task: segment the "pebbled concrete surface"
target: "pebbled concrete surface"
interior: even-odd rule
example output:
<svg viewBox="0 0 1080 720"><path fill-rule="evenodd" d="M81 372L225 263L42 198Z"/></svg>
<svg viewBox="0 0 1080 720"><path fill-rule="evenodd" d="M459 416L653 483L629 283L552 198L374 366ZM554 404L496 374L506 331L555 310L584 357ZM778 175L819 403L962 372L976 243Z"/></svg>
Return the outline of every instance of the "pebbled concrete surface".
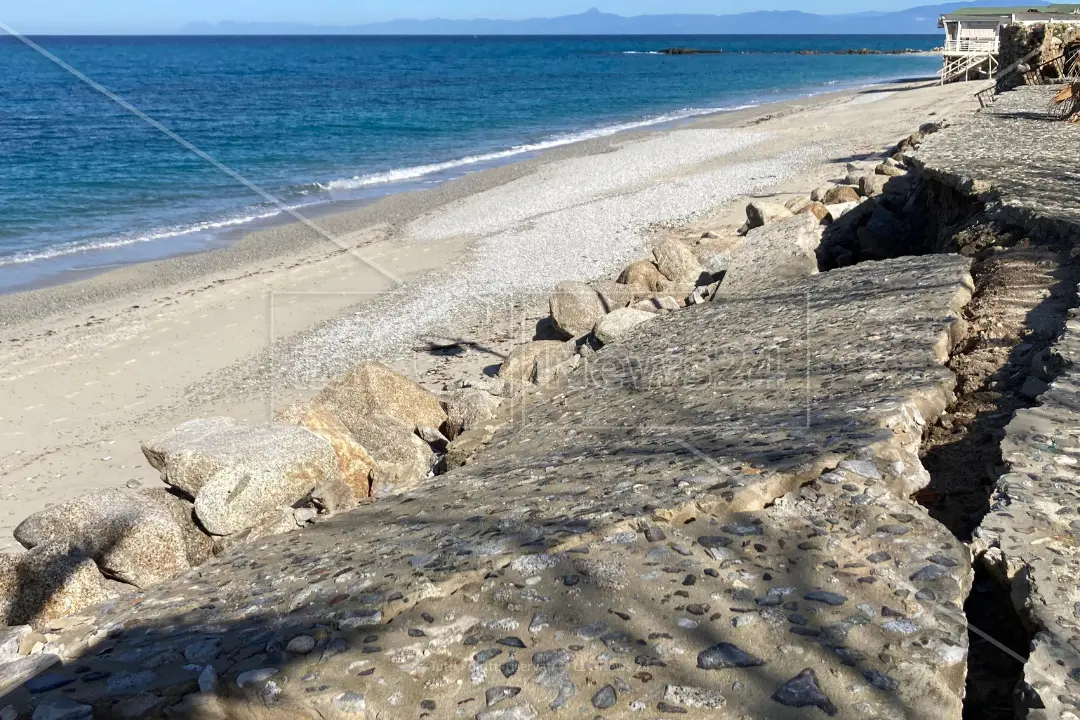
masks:
<svg viewBox="0 0 1080 720"><path fill-rule="evenodd" d="M1052 347L1052 362L1066 367L1032 409L1019 410L1007 428L1001 451L1010 471L998 480L992 500L992 508L977 531L973 546L997 577L1011 585L1014 604L1034 635L1024 679L1029 691L1026 701L1029 720L1080 718L1080 591L1076 579L1080 571L1080 521L1077 514L1080 501L1080 377L1076 364L1080 359L1080 312L1072 310L1063 337Z"/></svg>
<svg viewBox="0 0 1080 720"><path fill-rule="evenodd" d="M179 579L45 628L41 650L66 657L66 664L3 696L20 718L53 702L82 704L97 717L473 717L483 720L578 715L589 717L698 717L841 718L961 717L968 633L961 609L972 580L968 550L907 497L928 480L917 455L923 427L947 407L955 380L942 363L964 328L958 314L972 293L967 260L952 255L863 264L658 318L518 408L474 463L436 478L415 492L358 508L310 529L235 548Z"/></svg>

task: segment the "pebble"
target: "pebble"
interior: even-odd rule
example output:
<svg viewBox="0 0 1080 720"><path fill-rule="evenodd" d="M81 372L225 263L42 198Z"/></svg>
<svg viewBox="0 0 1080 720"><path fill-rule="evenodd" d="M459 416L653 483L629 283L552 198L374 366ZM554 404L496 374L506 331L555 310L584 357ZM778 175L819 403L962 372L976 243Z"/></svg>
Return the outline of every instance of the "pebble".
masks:
<svg viewBox="0 0 1080 720"><path fill-rule="evenodd" d="M891 620L882 624L882 628L888 632L901 635L910 635L919 631L919 626L915 623L909 620L903 619Z"/></svg>
<svg viewBox="0 0 1080 720"><path fill-rule="evenodd" d="M92 706L81 704L66 698L50 698L37 705L32 716L32 720L92 720L93 714Z"/></svg>
<svg viewBox="0 0 1080 720"><path fill-rule="evenodd" d="M774 701L787 706L796 708L815 707L821 710L830 717L836 716L839 712L837 708L824 693L818 684L817 678L813 669L807 668L776 690L772 697Z"/></svg>
<svg viewBox="0 0 1080 720"><path fill-rule="evenodd" d="M646 529L645 534L646 540L650 542L660 542L666 540L666 536L662 529L654 526Z"/></svg>
<svg viewBox="0 0 1080 720"><path fill-rule="evenodd" d="M24 685L30 692L35 694L45 692L63 687L75 681L75 677L66 673L48 673L27 680Z"/></svg>
<svg viewBox="0 0 1080 720"><path fill-rule="evenodd" d="M615 688L609 684L603 687L592 696L591 702L594 707L601 710L613 707L617 702L617 694Z"/></svg>
<svg viewBox="0 0 1080 720"><path fill-rule="evenodd" d="M198 685L200 693L209 694L216 693L219 685L217 673L213 665L207 665L201 672L198 677Z"/></svg>
<svg viewBox="0 0 1080 720"><path fill-rule="evenodd" d="M839 463L839 468L853 473L862 477L877 480L883 479L881 473L872 462L863 460L844 460Z"/></svg>
<svg viewBox="0 0 1080 720"><path fill-rule="evenodd" d="M665 688L664 695L664 700L671 703L695 708L718 709L726 705L726 699L719 691L691 686L681 686L668 684Z"/></svg>
<svg viewBox="0 0 1080 720"><path fill-rule="evenodd" d="M565 650L550 650L548 651L540 651L533 654L532 661L535 666L542 669L561 669L566 667L574 660L574 654Z"/></svg>
<svg viewBox="0 0 1080 720"><path fill-rule="evenodd" d="M316 641L314 637L307 635L302 635L292 638L286 646L286 651L296 654L305 655L313 651L316 645Z"/></svg>
<svg viewBox="0 0 1080 720"><path fill-rule="evenodd" d="M478 720L535 720L539 717L536 712L531 706L526 704L513 707L490 709L477 713L475 717Z"/></svg>
<svg viewBox="0 0 1080 720"><path fill-rule="evenodd" d="M517 696L521 691L520 687L497 686L487 689L485 693L485 699L487 707L491 707L503 701Z"/></svg>
<svg viewBox="0 0 1080 720"><path fill-rule="evenodd" d="M339 622L339 629L344 631L353 630L360 628L376 626L382 624L382 611L374 610L360 612Z"/></svg>
<svg viewBox="0 0 1080 720"><path fill-rule="evenodd" d="M841 594L819 590L808 593L805 597L806 600L817 602L833 606L839 606L847 602L847 597Z"/></svg>
<svg viewBox="0 0 1080 720"><path fill-rule="evenodd" d="M878 689L890 692L894 692L900 688L900 683L886 674L876 670L868 670L863 673L864 678L872 685Z"/></svg>
<svg viewBox="0 0 1080 720"><path fill-rule="evenodd" d="M269 679L278 674L279 670L275 668L264 668L262 669L255 669L244 672L238 675L236 682L237 687L242 688L246 685L256 683L260 683L268 681Z"/></svg>
<svg viewBox="0 0 1080 720"><path fill-rule="evenodd" d="M332 700L332 704L338 712L347 715L353 715L366 717L365 713L367 706L365 695L353 691L349 691L336 696Z"/></svg>
<svg viewBox="0 0 1080 720"><path fill-rule="evenodd" d="M713 646L701 652L698 656L697 665L700 669L709 670L714 670L730 668L744 668L764 665L765 661L743 650L734 644L724 642Z"/></svg>
<svg viewBox="0 0 1080 720"><path fill-rule="evenodd" d="M909 579L914 582L930 582L948 576L948 570L939 565L927 565L911 575Z"/></svg>

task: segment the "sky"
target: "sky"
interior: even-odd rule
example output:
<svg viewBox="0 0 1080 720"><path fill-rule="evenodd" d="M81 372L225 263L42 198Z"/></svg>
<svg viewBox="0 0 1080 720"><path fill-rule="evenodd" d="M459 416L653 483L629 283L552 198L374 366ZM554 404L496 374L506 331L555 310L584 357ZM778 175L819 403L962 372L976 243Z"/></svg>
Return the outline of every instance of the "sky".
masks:
<svg viewBox="0 0 1080 720"><path fill-rule="evenodd" d="M839 0L306 0L189 0L180 3L157 0L0 0L0 20L23 33L164 33L177 31L189 22L243 21L296 22L324 25L351 25L400 18L486 18L519 19L530 17L547 17L582 12L594 6L603 11L625 15L683 12L721 14L765 9L774 10L798 9L817 13L844 13L865 10L890 11L941 0L878 0L870 7Z"/></svg>

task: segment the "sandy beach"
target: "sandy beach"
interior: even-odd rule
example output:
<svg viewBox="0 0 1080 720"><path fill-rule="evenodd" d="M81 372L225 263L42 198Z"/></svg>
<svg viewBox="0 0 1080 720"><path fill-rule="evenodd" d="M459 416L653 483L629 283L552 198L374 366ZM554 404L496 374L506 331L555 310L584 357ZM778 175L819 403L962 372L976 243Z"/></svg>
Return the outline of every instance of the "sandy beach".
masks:
<svg viewBox="0 0 1080 720"><path fill-rule="evenodd" d="M49 505L103 488L155 484L157 475L141 455L139 443L188 419L223 415L254 422L270 418L274 408L303 397L363 358L383 358L432 390L497 365L515 343L529 338L551 288L561 280L609 277L659 237L699 237L706 229L727 236L742 224L747 197L787 198L844 175L846 162L880 152L924 123L976 108L971 84L940 86L924 81L876 86L712 116L660 130L627 133L556 149L524 162L485 170L427 191L391 196L373 204L316 218L335 242L298 223L253 232L229 248L126 267L75 282L0 298L0 551L18 549L10 531L19 521ZM444 337L462 342L460 351L440 352Z"/></svg>

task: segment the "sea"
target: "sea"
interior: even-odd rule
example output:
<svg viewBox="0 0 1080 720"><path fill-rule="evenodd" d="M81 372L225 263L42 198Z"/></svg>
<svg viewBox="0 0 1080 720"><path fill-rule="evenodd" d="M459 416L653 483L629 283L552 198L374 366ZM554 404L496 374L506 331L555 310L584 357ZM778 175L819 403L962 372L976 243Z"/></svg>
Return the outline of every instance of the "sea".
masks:
<svg viewBox="0 0 1080 720"><path fill-rule="evenodd" d="M395 192L421 190L494 165L524 159L553 147L628 130L675 124L697 116L902 78L931 77L941 65L938 57L914 54L830 54L850 50L931 50L940 36L416 37L300 36L252 37L32 37L62 65L6 34L0 43L0 293L57 282L120 265L204 250L231 241L247 228L288 218L267 195L301 212L325 211L333 203L364 203ZM725 51L718 54L666 55L659 52L673 46Z"/></svg>

